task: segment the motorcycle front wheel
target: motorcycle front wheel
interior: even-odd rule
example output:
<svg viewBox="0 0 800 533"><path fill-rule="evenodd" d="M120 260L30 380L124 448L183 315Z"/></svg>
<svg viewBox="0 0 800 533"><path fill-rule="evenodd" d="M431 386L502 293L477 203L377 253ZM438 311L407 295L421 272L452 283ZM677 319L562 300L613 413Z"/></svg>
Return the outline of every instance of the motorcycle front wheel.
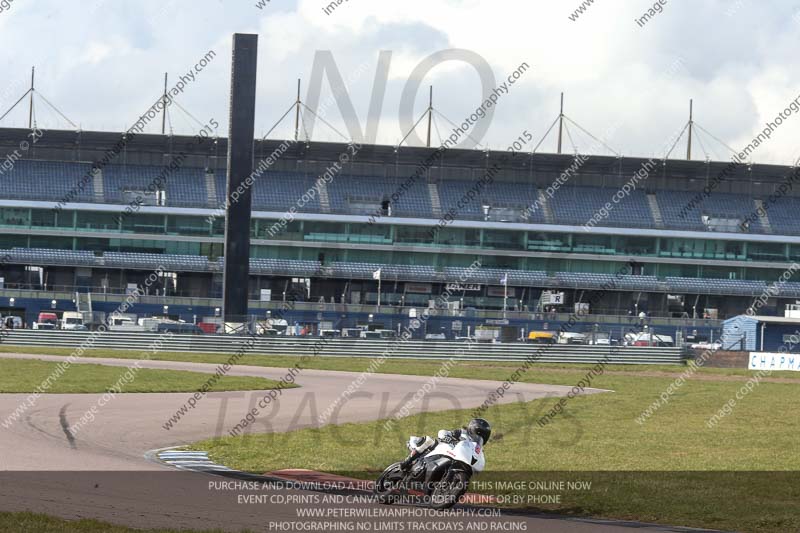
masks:
<svg viewBox="0 0 800 533"><path fill-rule="evenodd" d="M405 474L401 468L401 463L397 462L386 468L376 481L374 485L373 491L378 502L384 504L392 504L402 495L405 478Z"/></svg>
<svg viewBox="0 0 800 533"><path fill-rule="evenodd" d="M448 509L455 505L467 490L471 476L468 472L458 469L448 472L440 482L436 483L432 491L429 495L430 501L430 507L436 510L443 510Z"/></svg>

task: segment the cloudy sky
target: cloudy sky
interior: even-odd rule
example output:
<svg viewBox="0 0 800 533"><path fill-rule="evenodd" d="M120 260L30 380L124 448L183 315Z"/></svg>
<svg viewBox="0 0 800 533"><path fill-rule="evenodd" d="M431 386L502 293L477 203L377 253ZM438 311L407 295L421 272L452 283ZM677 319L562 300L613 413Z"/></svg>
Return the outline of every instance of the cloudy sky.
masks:
<svg viewBox="0 0 800 533"><path fill-rule="evenodd" d="M400 104L414 71L426 58L452 48L473 59L439 62L422 77L412 116L415 120L427 107L427 85L434 85L435 143L453 128L444 117L459 124L482 103L481 62L499 85L523 62L531 67L481 122L489 128L480 145L502 150L526 131L534 138L526 147L533 148L557 116L560 91L566 94L565 114L618 153L641 156L663 155L665 143L687 122L689 98L694 99L695 119L700 128L693 156L718 160L731 157L725 144L739 151L800 94L800 69L796 68L800 37L800 0L664 0L663 10L641 26L636 22L653 3L629 0L596 0L575 18L581 0L347 0L326 15L323 0L70 0L1 0L0 7L1 114L27 90L31 65L37 67L37 90L83 130L123 131L160 96L165 71L170 74L170 87L211 49L218 55L185 89L176 101L202 124L213 118L220 123L219 135L226 135L231 33L238 32L259 34L257 134L262 137L294 102L297 78L303 78L302 98L307 101L315 57L329 50L345 82L358 119L357 129L365 130L381 50L388 59L388 75L376 136L377 143L396 145L405 134ZM800 114L793 114L751 156L755 162L790 164L800 156ZM318 112L338 131L351 135L330 87L325 77ZM571 127L564 149L608 153L575 125ZM40 100L35 103L39 127L70 129L70 125ZM192 134L199 126L174 105L169 115L175 134ZM2 127L26 125L28 108L19 106L0 123ZM336 132L317 121L312 140L342 140ZM285 120L270 136L277 139L293 135L292 119ZM538 151L555 152L555 137L549 136ZM685 157L685 136L671 156ZM158 133L160 122L147 130Z"/></svg>

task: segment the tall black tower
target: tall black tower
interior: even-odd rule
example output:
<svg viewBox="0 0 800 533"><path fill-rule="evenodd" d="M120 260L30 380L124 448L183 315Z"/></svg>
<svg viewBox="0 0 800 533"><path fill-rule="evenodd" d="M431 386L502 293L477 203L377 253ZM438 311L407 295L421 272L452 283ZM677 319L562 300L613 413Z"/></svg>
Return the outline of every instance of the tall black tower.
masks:
<svg viewBox="0 0 800 533"><path fill-rule="evenodd" d="M252 206L252 182L248 183L253 171L257 54L258 36L249 34L233 34L229 130L227 164L227 210L225 226L223 301L223 317L226 322L241 322L248 310L248 296L250 241L250 225Z"/></svg>

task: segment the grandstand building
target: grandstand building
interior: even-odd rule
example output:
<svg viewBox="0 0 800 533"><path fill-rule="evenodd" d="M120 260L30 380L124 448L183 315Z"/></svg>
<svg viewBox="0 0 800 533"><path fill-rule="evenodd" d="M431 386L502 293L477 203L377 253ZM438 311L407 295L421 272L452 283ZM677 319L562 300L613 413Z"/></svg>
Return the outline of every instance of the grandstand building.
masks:
<svg viewBox="0 0 800 533"><path fill-rule="evenodd" d="M721 318L740 314L800 256L800 198L776 193L796 170L790 167L693 161L578 156L541 154L510 156L506 153L482 151L264 140L255 142L257 178L254 183L249 290L251 314L262 315L290 292L309 302L290 309L290 322L329 321L343 327L345 320L407 316L407 308L424 307L449 287L461 309L475 308L476 317L498 316L505 304L511 320L533 326L551 306L541 300L543 292L564 293L556 311L573 312L575 304L588 302L591 291L605 287L602 297L591 301L591 315L629 316L644 311L651 317L700 317L716 313ZM21 314L30 323L42 309L72 310L88 297L97 310L112 311L124 294L162 264L165 273L138 305L137 312L192 317L214 316L221 305L227 141L213 138L201 143L190 137L139 134L122 145L118 155L106 164L97 164L122 139L118 133L45 131L20 158L3 166L0 193L1 313ZM781 315L783 306L800 297L800 283L789 282L758 312ZM0 128L0 153L14 153L31 131ZM455 283L476 259L482 266L467 283ZM643 168L651 169L632 187L622 188Z"/></svg>

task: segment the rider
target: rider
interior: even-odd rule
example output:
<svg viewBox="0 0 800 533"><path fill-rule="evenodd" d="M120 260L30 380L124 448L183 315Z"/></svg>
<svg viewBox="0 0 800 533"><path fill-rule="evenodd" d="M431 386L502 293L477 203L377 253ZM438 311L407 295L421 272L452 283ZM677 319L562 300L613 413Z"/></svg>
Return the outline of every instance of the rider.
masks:
<svg viewBox="0 0 800 533"><path fill-rule="evenodd" d="M485 445L488 441L491 435L491 426L489 422L482 418L476 418L471 420L466 427L453 430L447 430L443 429L438 432L438 441L453 445L462 440L470 440L481 446ZM401 464L401 469L406 470L417 456L428 451L436 443L432 439L421 437L411 437L415 447L411 451L409 455Z"/></svg>
<svg viewBox="0 0 800 533"><path fill-rule="evenodd" d="M453 430L447 430L443 429L439 431L437 440L451 444L455 444L461 440L470 440L477 443L479 446L484 445L488 442L491 434L491 425L485 419L479 418L475 418L468 423L467 427Z"/></svg>

